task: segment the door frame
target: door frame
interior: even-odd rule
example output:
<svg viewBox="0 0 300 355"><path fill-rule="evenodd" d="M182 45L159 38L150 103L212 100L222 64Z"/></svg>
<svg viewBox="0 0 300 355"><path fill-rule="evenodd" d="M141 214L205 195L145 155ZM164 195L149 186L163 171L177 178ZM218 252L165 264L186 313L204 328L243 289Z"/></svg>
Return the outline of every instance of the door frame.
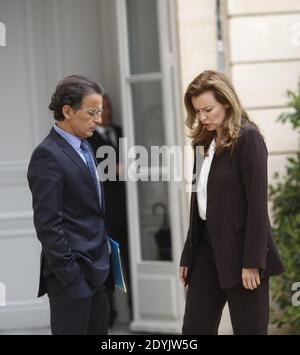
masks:
<svg viewBox="0 0 300 355"><path fill-rule="evenodd" d="M122 113L123 121L124 132L130 146L134 145L134 121L132 105L131 84L140 81L151 81L161 79L162 86L164 126L166 138L166 145L184 147L184 124L182 118L182 113L179 66L177 23L177 10L176 3L172 0L157 0L158 28L159 37L161 72L131 76L130 71L126 8L126 0L116 0L118 32L119 61L121 85ZM173 259L168 264L172 278L171 283L176 291L178 297L173 306L177 320L165 322L141 319L139 312L140 306L138 278L139 274L138 268L142 267L155 270L166 265L166 261L144 261L141 257L140 229L138 207L138 191L136 182L127 181L127 201L130 242L131 281L133 297L133 321L130 326L133 331L147 330L180 332L182 316L184 312L184 291L178 277L178 270L180 255L185 237L184 232L187 218L186 213L186 194L184 194L184 181L181 183L169 181L168 186L170 213L170 225L172 233L172 251Z"/></svg>

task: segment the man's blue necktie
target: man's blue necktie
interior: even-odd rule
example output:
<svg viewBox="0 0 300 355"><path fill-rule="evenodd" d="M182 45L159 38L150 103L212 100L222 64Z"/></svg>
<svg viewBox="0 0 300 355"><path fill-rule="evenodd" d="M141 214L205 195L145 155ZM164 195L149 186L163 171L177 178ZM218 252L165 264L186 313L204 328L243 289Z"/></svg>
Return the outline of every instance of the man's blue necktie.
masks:
<svg viewBox="0 0 300 355"><path fill-rule="evenodd" d="M100 185L97 178L96 174L95 165L92 159L91 153L87 142L83 140L82 139L80 147L85 159L89 172L91 176L97 192L98 192L98 196L100 203L100 207L101 205L101 196Z"/></svg>

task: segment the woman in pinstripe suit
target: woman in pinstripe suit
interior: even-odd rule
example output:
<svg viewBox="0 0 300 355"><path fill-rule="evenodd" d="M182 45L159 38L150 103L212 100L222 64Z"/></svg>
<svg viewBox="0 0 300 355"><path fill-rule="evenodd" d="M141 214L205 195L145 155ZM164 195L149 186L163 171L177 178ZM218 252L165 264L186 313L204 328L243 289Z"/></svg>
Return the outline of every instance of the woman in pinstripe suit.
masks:
<svg viewBox="0 0 300 355"><path fill-rule="evenodd" d="M181 258L180 277L183 283L188 286L183 327L183 334L217 334L224 304L228 302L234 334L267 334L269 318L269 277L284 272L273 238L267 207L268 192L267 173L267 148L257 126L251 121L241 105L233 86L223 74L215 71L205 71L190 84L185 95L185 104L187 112L187 125L189 129L195 154L193 189L191 198L190 221L189 230ZM205 155L203 160L199 151L199 146L204 146Z"/></svg>

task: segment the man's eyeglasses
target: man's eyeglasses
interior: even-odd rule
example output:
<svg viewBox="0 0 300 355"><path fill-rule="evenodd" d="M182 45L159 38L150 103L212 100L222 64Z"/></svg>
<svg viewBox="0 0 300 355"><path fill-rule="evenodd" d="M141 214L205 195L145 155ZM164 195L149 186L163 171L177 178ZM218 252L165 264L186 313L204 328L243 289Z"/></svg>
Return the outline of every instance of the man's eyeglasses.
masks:
<svg viewBox="0 0 300 355"><path fill-rule="evenodd" d="M94 119L99 117L103 114L104 110L102 108L94 110L92 109L88 109L80 108L80 110L82 110L86 112L89 116L89 117Z"/></svg>

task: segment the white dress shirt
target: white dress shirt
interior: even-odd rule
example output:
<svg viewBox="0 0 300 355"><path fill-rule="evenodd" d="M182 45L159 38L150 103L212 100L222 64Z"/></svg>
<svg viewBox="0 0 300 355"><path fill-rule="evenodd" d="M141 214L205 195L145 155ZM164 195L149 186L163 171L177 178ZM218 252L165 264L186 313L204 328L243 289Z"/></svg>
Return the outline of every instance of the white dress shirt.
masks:
<svg viewBox="0 0 300 355"><path fill-rule="evenodd" d="M208 154L204 159L203 164L201 168L197 191L197 198L199 214L202 220L206 220L207 200L207 186L208 178L212 162L215 152L216 143L214 138L211 143L208 150L207 154Z"/></svg>

